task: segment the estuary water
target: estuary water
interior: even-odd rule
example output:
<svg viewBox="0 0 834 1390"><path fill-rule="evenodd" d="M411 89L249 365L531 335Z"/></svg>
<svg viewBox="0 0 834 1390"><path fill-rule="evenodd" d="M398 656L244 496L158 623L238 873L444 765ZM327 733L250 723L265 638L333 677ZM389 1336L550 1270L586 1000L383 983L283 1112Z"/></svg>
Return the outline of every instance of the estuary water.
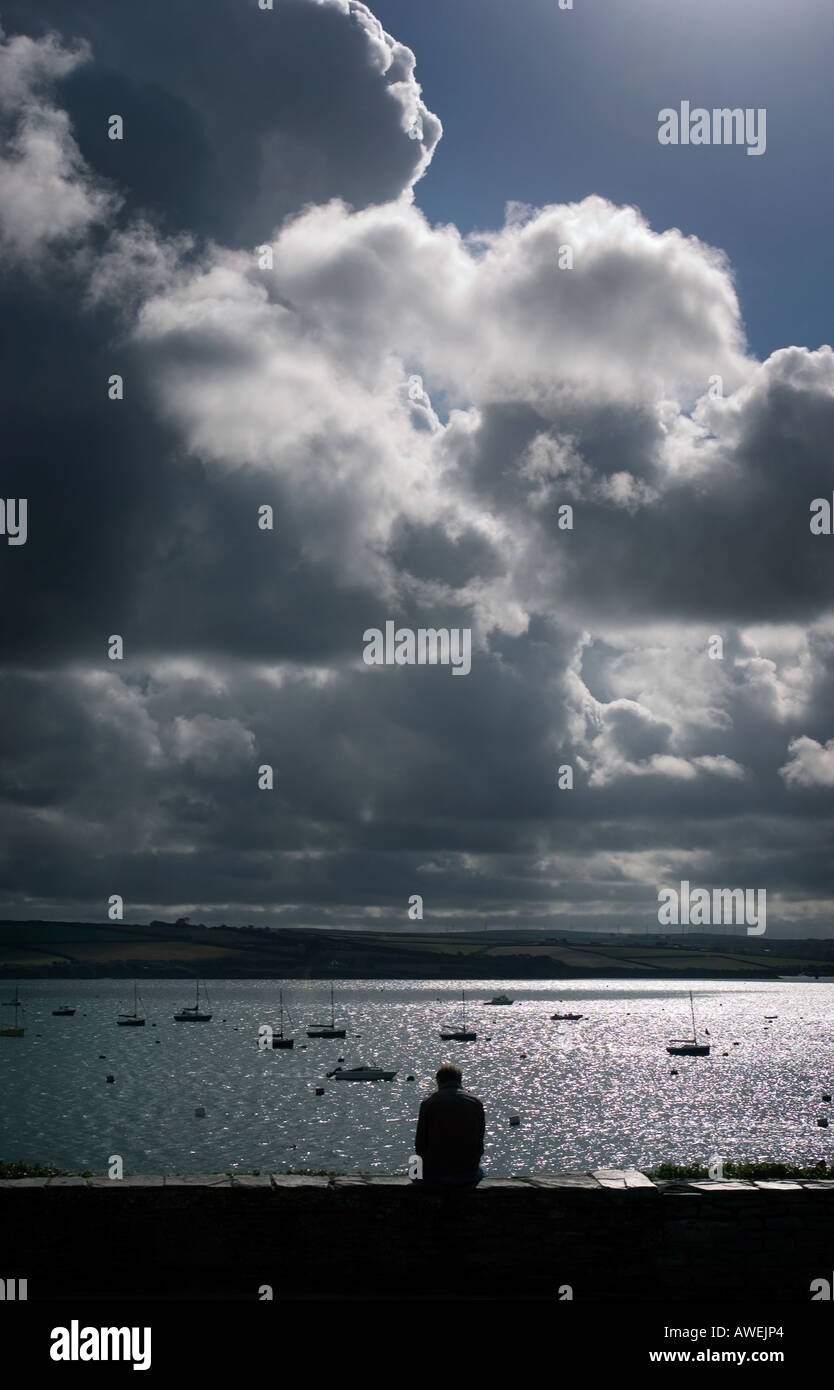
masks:
<svg viewBox="0 0 834 1390"><path fill-rule="evenodd" d="M0 1159L50 1163L71 1171L106 1172L109 1155L121 1155L126 1173L165 1174L302 1169L385 1174L406 1172L421 1098L433 1088L434 1072L445 1059L461 1064L465 1086L482 1097L487 1115L485 1167L492 1176L707 1161L716 1152L726 1160L832 1161L834 1129L816 1126L834 1107L821 1099L834 1088L834 984L700 981L693 985L698 1029L709 1031L710 1058L672 1058L666 1042L691 1034L687 981L334 981L337 1025L348 1027L345 1040L307 1040L306 1026L329 1018L329 981L210 981L211 1023L175 1024L172 1014L195 999L191 982L152 979L139 983L145 1028L117 1028L116 1014L132 1008L132 989L121 980L30 980L18 983L26 1014L23 1039L0 1038ZM293 1020L294 1049L259 1051L258 1027L277 1024L280 987ZM346 1083L325 1078L342 1057L344 1066L375 1065L397 1071L394 1082ZM467 1024L478 1032L475 1043L440 1042L440 1026L460 1026L462 987L466 990ZM510 1007L488 1007L482 1002L504 992L515 1001ZM555 1011L584 1014L576 1024L549 1021ZM73 1018L53 1018L50 1010L66 1003L78 1007ZM14 992L13 980L3 986L4 999Z"/></svg>

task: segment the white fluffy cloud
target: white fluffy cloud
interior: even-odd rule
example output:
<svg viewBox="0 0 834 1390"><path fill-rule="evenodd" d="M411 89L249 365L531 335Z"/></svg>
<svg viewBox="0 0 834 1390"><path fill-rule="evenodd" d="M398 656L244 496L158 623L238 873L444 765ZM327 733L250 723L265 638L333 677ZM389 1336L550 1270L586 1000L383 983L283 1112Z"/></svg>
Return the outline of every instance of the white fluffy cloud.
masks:
<svg viewBox="0 0 834 1390"><path fill-rule="evenodd" d="M792 740L788 747L789 759L778 771L789 786L800 787L834 787L834 739L830 739L823 745L815 739L803 736Z"/></svg>
<svg viewBox="0 0 834 1390"><path fill-rule="evenodd" d="M3 191L0 201L0 248L10 258L35 267L46 246L76 241L94 225L112 217L119 204L116 195L98 184L87 169L72 134L66 112L51 104L44 94L91 57L86 44L64 47L53 35L38 41L21 34L7 39L0 28L0 112L8 130L0 163L0 181Z"/></svg>

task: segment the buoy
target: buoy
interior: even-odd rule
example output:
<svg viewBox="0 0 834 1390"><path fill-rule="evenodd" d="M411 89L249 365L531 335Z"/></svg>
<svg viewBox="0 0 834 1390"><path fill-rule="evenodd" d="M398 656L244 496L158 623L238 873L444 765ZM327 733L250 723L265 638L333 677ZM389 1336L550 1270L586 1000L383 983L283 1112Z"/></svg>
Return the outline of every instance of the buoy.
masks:
<svg viewBox="0 0 834 1390"><path fill-rule="evenodd" d="M344 1062L344 1057L340 1057L336 1060L340 1063Z"/></svg>
<svg viewBox="0 0 834 1390"><path fill-rule="evenodd" d="M115 1079L114 1075L110 1074L108 1074L106 1078L106 1082L108 1083L112 1083L116 1080Z"/></svg>
<svg viewBox="0 0 834 1390"><path fill-rule="evenodd" d="M318 1087L314 1089L317 1096L320 1096L324 1094L324 1087Z"/></svg>
<svg viewBox="0 0 834 1390"><path fill-rule="evenodd" d="M816 1122L818 1127L828 1127L828 1119L825 1117L818 1117Z"/></svg>
<svg viewBox="0 0 834 1390"><path fill-rule="evenodd" d="M406 1077L406 1081L412 1081L415 1079L413 1075L409 1075Z"/></svg>
<svg viewBox="0 0 834 1390"><path fill-rule="evenodd" d="M155 1040L155 1045L161 1045L159 1040Z"/></svg>
<svg viewBox="0 0 834 1390"><path fill-rule="evenodd" d="M720 1055L725 1056L729 1055L727 1051L725 1051Z"/></svg>
<svg viewBox="0 0 834 1390"><path fill-rule="evenodd" d="M676 1076L678 1075L678 1071L676 1070L671 1070L670 1075L672 1076Z"/></svg>
<svg viewBox="0 0 834 1390"><path fill-rule="evenodd" d="M831 1103L831 1094L827 1093L823 1093L822 1097L822 1101L827 1103Z"/></svg>
<svg viewBox="0 0 834 1390"><path fill-rule="evenodd" d="M513 1127L520 1125L520 1117L516 1115L510 1115L510 1126Z"/></svg>
<svg viewBox="0 0 834 1390"><path fill-rule="evenodd" d="M735 1047L741 1045L737 1042L733 1042L732 1046L733 1045Z"/></svg>
<svg viewBox="0 0 834 1390"><path fill-rule="evenodd" d="M206 1113L204 1106L196 1108L194 1113L196 1118L201 1118L205 1117Z"/></svg>
<svg viewBox="0 0 834 1390"><path fill-rule="evenodd" d="M99 1058L100 1060L104 1060L106 1059L106 1055L104 1054L99 1054Z"/></svg>
<svg viewBox="0 0 834 1390"><path fill-rule="evenodd" d="M520 1053L520 1059L525 1059L527 1058L527 1054L522 1053L521 1055Z"/></svg>

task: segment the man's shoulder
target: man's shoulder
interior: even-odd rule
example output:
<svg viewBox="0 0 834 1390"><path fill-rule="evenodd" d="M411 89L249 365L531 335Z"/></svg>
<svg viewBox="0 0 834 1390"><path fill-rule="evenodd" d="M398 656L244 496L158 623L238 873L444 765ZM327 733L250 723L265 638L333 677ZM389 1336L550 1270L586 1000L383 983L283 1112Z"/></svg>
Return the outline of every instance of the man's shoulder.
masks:
<svg viewBox="0 0 834 1390"><path fill-rule="evenodd" d="M461 1088L444 1087L436 1090L423 1100L422 1105L448 1104L452 1103L457 1104L463 1103L483 1108L481 1100L473 1094Z"/></svg>

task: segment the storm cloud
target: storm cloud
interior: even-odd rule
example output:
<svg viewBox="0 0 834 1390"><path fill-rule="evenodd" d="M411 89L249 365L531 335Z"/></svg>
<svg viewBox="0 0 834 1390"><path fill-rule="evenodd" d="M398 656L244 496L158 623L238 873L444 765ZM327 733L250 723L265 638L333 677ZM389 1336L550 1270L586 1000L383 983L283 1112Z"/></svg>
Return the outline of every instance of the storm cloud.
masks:
<svg viewBox="0 0 834 1390"><path fill-rule="evenodd" d="M150 0L138 10L82 0L70 4L4 5L0 66L0 296L3 312L4 496L28 498L27 544L2 544L2 915L103 918L108 895L121 893L130 919L189 914L205 921L405 926L409 895L423 894L427 924L619 926L652 921L662 881L767 888L770 931L824 931L829 920L834 622L829 538L809 533L809 504L831 490L834 353L789 345L761 363L748 350L731 268L721 250L598 197L532 210L509 204L503 228L464 238L454 225L432 226L419 209L419 178L443 154L441 121L423 103L414 56L354 0L282 0L271 13L250 5ZM364 667L362 633L391 619L401 627L472 628L472 673L458 681L444 667ZM107 138L111 115L124 117L124 140ZM274 790L258 788L262 765L275 767ZM573 790L559 790L557 769L573 768ZM108 659L111 636L123 638L124 660Z"/></svg>

